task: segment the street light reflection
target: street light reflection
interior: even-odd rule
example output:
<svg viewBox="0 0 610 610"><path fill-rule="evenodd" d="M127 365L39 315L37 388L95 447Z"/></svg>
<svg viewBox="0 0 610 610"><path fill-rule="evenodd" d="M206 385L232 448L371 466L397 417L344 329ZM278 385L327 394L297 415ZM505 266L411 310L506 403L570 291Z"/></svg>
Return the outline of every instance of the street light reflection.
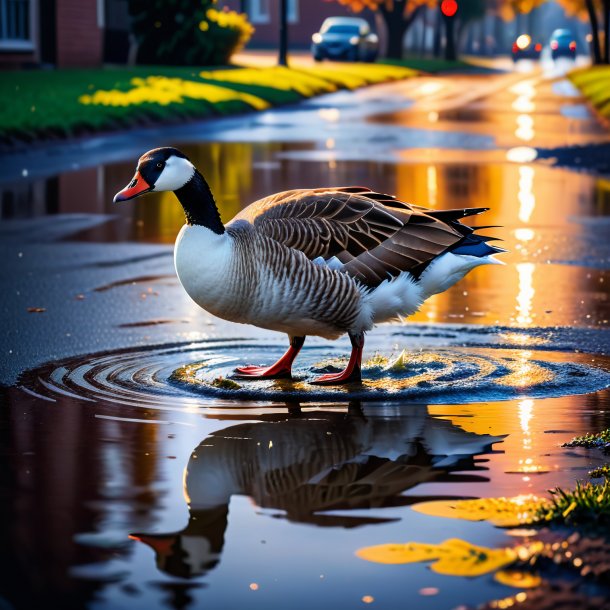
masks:
<svg viewBox="0 0 610 610"><path fill-rule="evenodd" d="M515 111L523 113L527 113L535 111L535 105L530 97L523 95L517 97L517 99L513 102L512 107Z"/></svg>
<svg viewBox="0 0 610 610"><path fill-rule="evenodd" d="M515 230L515 236L518 241L522 241L524 242L531 241L535 236L534 230L527 228L520 228Z"/></svg>
<svg viewBox="0 0 610 610"><path fill-rule="evenodd" d="M428 199L428 203L431 207L435 207L437 203L437 194L438 190L437 183L437 170L436 166L430 165L427 168L427 179Z"/></svg>
<svg viewBox="0 0 610 610"><path fill-rule="evenodd" d="M534 161L537 157L537 152L534 148L526 146L520 146L509 149L506 153L507 160L512 162L519 163L526 163Z"/></svg>
<svg viewBox="0 0 610 610"><path fill-rule="evenodd" d="M534 123L534 119L530 115L526 114L519 114L517 117L517 128L515 132L515 136L520 139L526 141L531 141L534 137L534 131L533 127Z"/></svg>
<svg viewBox="0 0 610 610"><path fill-rule="evenodd" d="M535 195L533 193L533 185L535 170L529 166L523 166L519 168L519 189L518 198L520 206L519 209L519 220L525 223L529 222L535 207L536 203Z"/></svg>
<svg viewBox="0 0 610 610"><path fill-rule="evenodd" d="M424 95L431 95L438 92L446 86L442 83L437 81L432 81L425 83L420 87L419 86L418 92Z"/></svg>
<svg viewBox="0 0 610 610"><path fill-rule="evenodd" d="M340 118L340 111L336 108L323 108L318 111L318 115L324 120L331 122L338 122Z"/></svg>
<svg viewBox="0 0 610 610"><path fill-rule="evenodd" d="M517 310L518 314L516 318L517 325L522 326L530 326L533 322L532 309L535 292L533 285L533 277L535 266L533 263L520 263L516 265L519 278L519 291L517 297Z"/></svg>

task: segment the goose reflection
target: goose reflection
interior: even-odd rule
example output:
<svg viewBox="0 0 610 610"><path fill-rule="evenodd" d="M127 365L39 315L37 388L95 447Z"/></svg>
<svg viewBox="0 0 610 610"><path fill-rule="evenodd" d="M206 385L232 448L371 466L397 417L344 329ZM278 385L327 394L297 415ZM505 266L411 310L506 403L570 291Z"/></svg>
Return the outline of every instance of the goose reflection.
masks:
<svg viewBox="0 0 610 610"><path fill-rule="evenodd" d="M393 519L377 515L325 514L329 511L345 511L407 505L415 500L401 494L421 483L449 481L456 482L484 481L483 476L471 473L481 469L475 463L475 455L491 451L491 445L504 438L467 432L449 421L429 415L426 405L416 405L409 408L370 406L364 412L359 403L350 403L348 412L328 411L301 412L298 407L290 406L288 414L262 415L254 422L231 426L208 436L193 451L185 471L184 491L189 507L189 522L181 531L164 534L135 534L131 537L153 547L159 569L174 576L189 578L203 575L219 562L228 521L228 509L231 495L247 495L258 507L281 511L278 515L291 521L319 526L349 527L386 522Z"/></svg>

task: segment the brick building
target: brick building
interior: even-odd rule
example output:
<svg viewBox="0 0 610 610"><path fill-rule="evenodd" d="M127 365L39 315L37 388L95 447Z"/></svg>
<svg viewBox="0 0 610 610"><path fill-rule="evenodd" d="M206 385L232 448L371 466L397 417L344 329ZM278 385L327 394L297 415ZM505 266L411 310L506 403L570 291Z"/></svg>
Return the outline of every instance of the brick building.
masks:
<svg viewBox="0 0 610 610"><path fill-rule="evenodd" d="M104 0L0 0L0 67L20 67L45 64L67 67L83 67L99 65L103 59Z"/></svg>

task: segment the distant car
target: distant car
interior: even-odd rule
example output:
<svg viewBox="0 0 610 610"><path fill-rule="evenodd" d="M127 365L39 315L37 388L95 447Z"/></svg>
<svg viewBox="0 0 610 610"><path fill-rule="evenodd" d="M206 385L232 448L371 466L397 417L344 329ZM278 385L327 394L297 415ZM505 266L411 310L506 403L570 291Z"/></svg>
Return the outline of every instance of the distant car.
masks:
<svg viewBox="0 0 610 610"><path fill-rule="evenodd" d="M348 17L330 17L325 19L319 31L312 36L312 54L315 61L321 61L326 58L333 60L361 61L370 62L377 58L379 43L377 35L371 32L369 24L363 19Z"/></svg>
<svg viewBox="0 0 610 610"><path fill-rule="evenodd" d="M512 45L512 57L515 62L521 59L539 59L542 49L542 44L538 42L534 43L528 34L520 34Z"/></svg>
<svg viewBox="0 0 610 610"><path fill-rule="evenodd" d="M574 35L569 29L557 29L552 34L550 40L550 45L552 57L554 60L562 56L574 59L576 55L576 51L577 47Z"/></svg>

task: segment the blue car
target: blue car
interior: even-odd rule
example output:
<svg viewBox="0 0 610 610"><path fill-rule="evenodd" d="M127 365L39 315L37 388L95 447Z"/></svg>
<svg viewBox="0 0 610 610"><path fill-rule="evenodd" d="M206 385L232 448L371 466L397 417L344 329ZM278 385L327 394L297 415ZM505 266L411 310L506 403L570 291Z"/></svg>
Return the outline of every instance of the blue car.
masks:
<svg viewBox="0 0 610 610"><path fill-rule="evenodd" d="M576 41L573 33L567 29L557 29L551 34L550 45L552 57L554 60L562 56L568 57L574 59L576 55Z"/></svg>
<svg viewBox="0 0 610 610"><path fill-rule="evenodd" d="M377 58L379 44L377 35L371 32L369 24L363 19L348 17L329 17L324 21L320 30L312 36L312 54L315 61L322 61L323 59L372 62Z"/></svg>

